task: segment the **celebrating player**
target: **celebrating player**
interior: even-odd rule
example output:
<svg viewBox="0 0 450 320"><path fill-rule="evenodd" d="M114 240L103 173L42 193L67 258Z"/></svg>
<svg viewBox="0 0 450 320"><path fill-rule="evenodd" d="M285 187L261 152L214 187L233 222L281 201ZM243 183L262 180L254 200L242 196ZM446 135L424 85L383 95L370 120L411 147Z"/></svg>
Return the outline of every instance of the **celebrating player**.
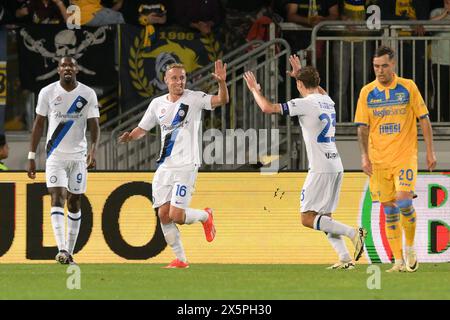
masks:
<svg viewBox="0 0 450 320"><path fill-rule="evenodd" d="M386 234L395 259L395 265L387 272L415 272L418 268L417 256L414 249L414 243L416 224L416 214L412 201L414 194L417 172L417 135L416 118L419 118L427 149L427 166L430 171L434 169L436 165L431 124L428 115L428 110L422 97L415 83L411 80L398 77L394 71L395 65L394 52L390 47L381 46L376 50L373 62L376 79L361 89L354 122L358 125L358 138L361 150L362 169L370 178L370 189L373 201L380 201L383 206L386 217ZM402 230L400 226L400 220L405 234L406 244L405 250L406 266L403 258L402 249Z"/></svg>
<svg viewBox="0 0 450 320"><path fill-rule="evenodd" d="M36 174L35 153L43 131L45 121L48 117L48 126L46 152L47 156L45 171L48 190L51 196L51 219L55 237L59 251L55 259L62 264L75 264L72 257L81 224L81 195L86 192L87 176L87 169L95 167L96 162L95 157L100 131L98 119L99 115L97 97L94 90L76 80L78 65L74 58L66 56L60 59L58 69L60 80L45 87L39 93L35 119L31 137L30 151L28 155L28 178L35 179ZM68 207L67 242L65 235L65 226L64 209L66 198ZM91 148L87 151L86 128L87 124L91 134Z"/></svg>
<svg viewBox="0 0 450 320"><path fill-rule="evenodd" d="M213 75L219 85L218 94L213 96L202 92L185 89L186 81L186 72L183 64L172 64L167 67L164 79L170 93L152 100L146 112L137 127L130 132L123 133L119 138L119 143L124 143L142 138L145 134L159 123L161 130L161 150L160 157L157 161L158 167L155 173L152 184L153 207L158 209L158 214L165 239L167 243L174 251L176 258L165 268L185 268L189 267L185 254L177 224L192 224L198 222L202 222L207 241L211 242L214 238L216 232L213 221L213 211L209 208L202 210L188 208L194 189L194 185L200 163L198 142L202 109L211 110L218 106L228 103L229 99L226 81L226 65L219 60L215 62L215 71Z"/></svg>
<svg viewBox="0 0 450 320"><path fill-rule="evenodd" d="M257 82L253 73L249 71L245 73L244 78L258 105L264 113L280 113L287 116L297 116L301 126L309 163L309 170L301 194L301 219L304 226L325 232L329 241L339 256L339 261L328 269L354 269L354 263L341 236L346 236L351 239L355 247L354 258L356 262L363 253L364 241L367 231L362 228L352 228L332 219L331 215L337 206L343 175L343 167L335 143L335 135L336 115L333 101L319 85L320 80L318 72L312 67L301 68L299 59L296 55L289 57L292 70L289 74L296 78L297 89L303 98L295 99L281 104L269 102L262 94L260 86Z"/></svg>

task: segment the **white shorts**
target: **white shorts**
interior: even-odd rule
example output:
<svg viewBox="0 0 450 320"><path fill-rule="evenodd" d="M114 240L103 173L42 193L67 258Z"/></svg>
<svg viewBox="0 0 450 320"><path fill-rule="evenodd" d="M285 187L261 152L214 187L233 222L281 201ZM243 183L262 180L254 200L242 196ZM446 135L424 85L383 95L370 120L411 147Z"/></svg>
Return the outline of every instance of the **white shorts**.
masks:
<svg viewBox="0 0 450 320"><path fill-rule="evenodd" d="M339 199L339 194L343 177L343 172L331 173L320 173L308 172L300 197L300 212L313 211L322 214L332 213L336 210Z"/></svg>
<svg viewBox="0 0 450 320"><path fill-rule="evenodd" d="M157 169L153 178L152 189L153 207L157 208L170 201L171 205L183 209L188 208L191 200L198 171L198 167L194 167L187 170L180 170L161 168Z"/></svg>
<svg viewBox="0 0 450 320"><path fill-rule="evenodd" d="M82 194L86 192L87 178L87 165L85 160L54 160L52 161L47 161L45 170L46 176L46 184L48 188L53 187L65 187L70 192L74 194Z"/></svg>

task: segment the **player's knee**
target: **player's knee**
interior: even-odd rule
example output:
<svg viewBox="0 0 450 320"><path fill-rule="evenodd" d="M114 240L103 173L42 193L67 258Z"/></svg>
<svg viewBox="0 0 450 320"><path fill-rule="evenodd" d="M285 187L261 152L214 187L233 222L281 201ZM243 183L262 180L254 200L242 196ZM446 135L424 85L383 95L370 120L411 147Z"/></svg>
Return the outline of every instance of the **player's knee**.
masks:
<svg viewBox="0 0 450 320"><path fill-rule="evenodd" d="M302 213L301 218L302 225L309 228L313 228L313 226L314 216L310 214L303 214Z"/></svg>
<svg viewBox="0 0 450 320"><path fill-rule="evenodd" d="M81 207L81 196L77 195L76 196L72 195L73 196L70 196L67 202L67 205L69 212L76 212L80 211Z"/></svg>
<svg viewBox="0 0 450 320"><path fill-rule="evenodd" d="M51 199L51 203L52 207L64 207L64 204L65 200L63 195L61 194L52 194Z"/></svg>
<svg viewBox="0 0 450 320"><path fill-rule="evenodd" d="M413 202L412 199L399 199L401 200L397 200L397 205L399 208L401 213L406 216L412 214L414 210L413 206Z"/></svg>
<svg viewBox="0 0 450 320"><path fill-rule="evenodd" d="M382 202L382 204L384 208L389 207L396 207L396 202L394 201L389 201L385 202Z"/></svg>
<svg viewBox="0 0 450 320"><path fill-rule="evenodd" d="M167 224L171 222L169 215L169 210L168 206L162 206L158 208L158 216L162 224Z"/></svg>
<svg viewBox="0 0 450 320"><path fill-rule="evenodd" d="M185 213L183 209L171 207L170 211L169 212L169 218L174 222L181 225L185 223Z"/></svg>
<svg viewBox="0 0 450 320"><path fill-rule="evenodd" d="M185 223L185 220L184 215L177 213L172 213L174 214L169 214L170 219L177 224L181 225Z"/></svg>

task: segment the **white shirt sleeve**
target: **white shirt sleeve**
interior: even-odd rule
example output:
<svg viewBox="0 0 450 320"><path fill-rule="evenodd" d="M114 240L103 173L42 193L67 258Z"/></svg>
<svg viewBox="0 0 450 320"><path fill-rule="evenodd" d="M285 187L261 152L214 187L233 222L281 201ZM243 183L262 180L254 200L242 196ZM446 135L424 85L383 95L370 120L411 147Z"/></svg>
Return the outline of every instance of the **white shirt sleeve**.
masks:
<svg viewBox="0 0 450 320"><path fill-rule="evenodd" d="M212 110L211 100L213 96L213 95L208 94L200 91L196 91L195 93L195 97L196 101L202 110L203 109L208 110Z"/></svg>
<svg viewBox="0 0 450 320"><path fill-rule="evenodd" d="M93 91L89 100L87 118L99 118L100 116L99 111L99 107L97 97L94 91Z"/></svg>
<svg viewBox="0 0 450 320"><path fill-rule="evenodd" d="M137 126L147 131L149 131L154 127L156 126L157 122L157 118L155 114L154 109L155 104L154 101L156 100L152 100L143 117Z"/></svg>
<svg viewBox="0 0 450 320"><path fill-rule="evenodd" d="M38 99L38 100L36 108L36 113L42 116L46 117L48 114L49 107L48 96L47 90L42 90L39 92Z"/></svg>
<svg viewBox="0 0 450 320"><path fill-rule="evenodd" d="M293 99L289 101L281 104L281 115L297 116L304 115L305 113L305 103L301 100L305 100L303 99Z"/></svg>

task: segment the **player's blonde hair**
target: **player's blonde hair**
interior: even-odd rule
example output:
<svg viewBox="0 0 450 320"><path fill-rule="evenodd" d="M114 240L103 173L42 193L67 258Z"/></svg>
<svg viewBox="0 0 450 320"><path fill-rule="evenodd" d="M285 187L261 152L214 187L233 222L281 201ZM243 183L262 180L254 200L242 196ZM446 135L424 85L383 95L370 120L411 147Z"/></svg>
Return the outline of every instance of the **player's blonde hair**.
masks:
<svg viewBox="0 0 450 320"><path fill-rule="evenodd" d="M176 68L180 69L184 69L185 71L185 67L184 64L178 63L173 63L169 64L166 68L165 73L166 73L170 70Z"/></svg>

